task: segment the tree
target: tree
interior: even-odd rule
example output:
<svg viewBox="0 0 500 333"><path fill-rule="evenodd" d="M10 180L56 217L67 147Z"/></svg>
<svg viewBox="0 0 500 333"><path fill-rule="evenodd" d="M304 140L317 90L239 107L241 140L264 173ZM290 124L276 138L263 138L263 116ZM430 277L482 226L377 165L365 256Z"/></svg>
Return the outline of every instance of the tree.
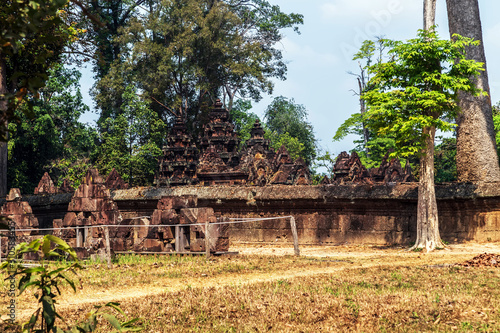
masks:
<svg viewBox="0 0 500 333"><path fill-rule="evenodd" d="M234 130L235 130L240 140L240 148L242 148L247 140L251 138L251 131L254 125L256 120L260 120L257 115L250 111L252 107L251 101L247 100L239 99L235 101L232 108L230 111L230 115L231 119L235 126Z"/></svg>
<svg viewBox="0 0 500 333"><path fill-rule="evenodd" d="M455 136L450 138L442 138L441 143L435 146L435 169L436 171L435 180L437 183L444 182L452 182L457 180L456 159L456 140Z"/></svg>
<svg viewBox="0 0 500 333"><path fill-rule="evenodd" d="M369 69L374 75L370 81L374 88L366 92L363 96L369 107L363 118L371 131L376 135L393 137L396 151L392 155L407 157L415 155L420 156L420 175L418 193L417 224L417 236L414 248L424 248L428 251L443 245L439 233L437 206L434 187L434 141L436 129L449 132L454 126L446 120L451 119L458 113L457 96L458 91L465 91L475 94L480 93L470 78L478 75L482 64L465 59L465 47L479 43L470 39L456 35L454 41L440 40L434 30L420 30L416 38L405 42L388 40L384 42L389 50L390 61L374 65Z"/></svg>
<svg viewBox="0 0 500 333"><path fill-rule="evenodd" d="M353 60L358 60L359 75L349 71L349 74L356 76L358 84L358 90L352 90L355 95L359 96L360 106L360 115L363 115L366 111L366 101L360 96L369 89L368 83L370 79L370 74L367 69L372 65L376 51L378 54L377 61L379 64L382 60L384 50L384 46L382 42L382 38L378 37L376 42L370 40L364 41L359 51L354 55ZM367 126L362 122L360 116L358 126L353 131L362 136L361 148L364 152L367 159L370 159L370 150L369 146L370 136ZM349 128L341 127L337 132L334 138L334 141L339 140L349 134Z"/></svg>
<svg viewBox="0 0 500 333"><path fill-rule="evenodd" d="M338 141L350 134L354 134L360 136L362 140L355 140L356 147L353 150L357 152L362 162L366 167L370 168L379 166L382 160L388 151L394 148L394 140L389 137L372 136L369 130L369 126L365 125L366 120L363 116L367 109L366 101L361 96L372 88L369 84L371 76L369 69L374 63L380 64L384 58L384 50L385 48L384 41L381 37L377 37L375 41L364 41L359 51L354 55L353 60L358 60L359 74L349 72L349 74L357 76L358 90L353 90L355 95L359 96L360 106L360 112L351 116L348 121L342 124L337 130L332 141Z"/></svg>
<svg viewBox="0 0 500 333"><path fill-rule="evenodd" d="M486 60L484 50L478 0L446 0L450 35L459 34L480 41L479 45L471 45L466 48L467 58L485 64L484 69L478 77L473 78L475 85L486 93L480 96L476 96L466 92L459 92L459 106L461 110L457 117L457 173L459 181L474 181L492 182L500 180L500 170L498 157L496 151L494 125L492 118L491 101L489 97L490 92L486 67Z"/></svg>
<svg viewBox="0 0 500 333"><path fill-rule="evenodd" d="M151 185L157 168L157 162L162 152L163 140L166 135L166 126L156 113L149 108L147 103L141 100L133 86L127 86L123 95L122 112L115 118L109 117L104 121L101 134L101 143L94 158L101 174L107 174L114 168L121 174L124 179L134 185Z"/></svg>
<svg viewBox="0 0 500 333"><path fill-rule="evenodd" d="M309 166L316 157L316 140L314 136L312 125L306 121L308 114L306 109L303 105L295 104L294 100L280 96L275 98L265 111L265 124L268 130L266 133L271 141L271 146L275 149L279 149L283 143L288 150L290 154L295 157L302 157Z"/></svg>
<svg viewBox="0 0 500 333"><path fill-rule="evenodd" d="M256 100L260 99L262 92L271 93L273 85L271 78L285 79L286 66L282 59L282 53L274 46L282 39L281 30L288 27L295 27L302 22L302 16L295 14L285 14L280 11L278 6L271 6L267 1L259 0L240 1L186 0L161 0L150 7L150 11L144 16L133 18L118 39L122 50L122 61L115 61L106 77L97 84L96 102L100 109L113 109L120 113L120 97L123 93L123 88L132 83L137 84L143 95L150 102L150 106L165 122L174 114L182 113L192 131L198 131L215 99L227 97L226 106L231 110L236 94ZM131 73L130 77L124 78L122 73ZM117 114L110 114L112 118Z"/></svg>
<svg viewBox="0 0 500 333"><path fill-rule="evenodd" d="M9 187L17 187L26 193L32 193L45 171L50 170L53 177L57 178L65 178L61 169L63 160L75 162L89 157L89 152L95 148L95 130L80 123L78 119L89 108L83 103L79 85L80 73L74 69L68 69L59 64L49 70L49 77L45 86L39 90L39 98L31 100L33 117L25 116L27 104L21 105L15 113L17 120L10 122L9 128L12 133L8 144L9 152L8 165Z"/></svg>
<svg viewBox="0 0 500 333"><path fill-rule="evenodd" d="M1 115L0 120L0 159L0 196L5 196L7 192L7 166L8 154L6 145L8 124L14 117L14 112L19 104L24 101L28 94L36 95L39 89L43 86L47 76L47 71L53 63L58 61L64 46L70 35L70 30L64 29L64 25L58 12L67 2L67 0L21 0L17 1L3 1L0 5L0 108ZM25 110L29 114L30 108Z"/></svg>
<svg viewBox="0 0 500 333"><path fill-rule="evenodd" d="M148 3L152 4L154 1L142 0L72 0L72 5L69 9L69 20L78 22L77 26L87 32L73 44L68 53L73 56L72 59L77 62L81 60L86 61L91 60L93 63L93 69L97 83L108 74L112 64L116 62L122 62L122 44L118 43L117 39L121 34L121 30L128 26L131 19L139 14L142 5ZM121 92L117 97L117 103L106 105L106 107L101 109L101 114L98 122L99 124L115 112L120 109L121 99ZM95 95L106 94L106 91L101 91L102 86L95 84L92 93Z"/></svg>
<svg viewBox="0 0 500 333"><path fill-rule="evenodd" d="M423 12L423 16L424 20L423 27L424 30L428 30L432 29L435 25L436 10L436 6L437 0L424 0Z"/></svg>

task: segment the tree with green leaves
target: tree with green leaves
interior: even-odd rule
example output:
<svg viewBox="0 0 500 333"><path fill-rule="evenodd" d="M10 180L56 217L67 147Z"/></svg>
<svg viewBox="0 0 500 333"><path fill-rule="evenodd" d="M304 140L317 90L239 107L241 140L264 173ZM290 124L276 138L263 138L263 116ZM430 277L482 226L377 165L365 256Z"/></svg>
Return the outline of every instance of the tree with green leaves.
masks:
<svg viewBox="0 0 500 333"><path fill-rule="evenodd" d="M15 118L14 112L20 104L26 103L26 96L31 95L36 96L40 88L44 86L48 71L52 64L59 61L65 45L70 38L73 31L64 24L60 10L69 0L20 0L12 1L1 1L0 8L0 135L0 196L5 196L7 192L7 168L8 152L6 143L8 134L8 123ZM27 107L25 111L27 116L33 115Z"/></svg>
<svg viewBox="0 0 500 333"><path fill-rule="evenodd" d="M453 41L440 40L434 30L420 30L416 38L404 42L387 40L384 42L388 49L389 61L371 66L369 70L374 74L369 83L374 87L362 95L369 107L362 118L374 135L394 137L395 151L391 155L405 157L416 156L420 157L420 174L418 194L417 225L417 236L414 248L424 248L428 251L444 246L440 237L434 183L434 142L436 130L449 131L455 126L447 120L452 119L460 112L457 103L457 92L464 91L477 95L481 92L475 86L471 78L477 76L482 69L482 64L465 59L465 46L478 45L477 41L456 35Z"/></svg>
<svg viewBox="0 0 500 333"><path fill-rule="evenodd" d="M358 89L353 91L356 96L359 96L360 106L360 112L351 116L348 121L344 122L337 130L332 141L339 141L351 133L362 138L353 142L357 145L353 150L357 152L363 164L369 168L378 167L388 151L394 149L394 140L390 137L384 137L371 135L369 128L365 123L367 120L362 117L367 110L366 101L362 98L363 94L372 88L370 84L371 74L368 69L376 63L379 64L383 61L385 48L384 41L381 37L377 37L374 41L370 40L364 41L359 51L354 55L353 60L358 61L359 73L349 72L349 74L356 76L358 84Z"/></svg>
<svg viewBox="0 0 500 333"><path fill-rule="evenodd" d="M38 91L38 97L30 100L32 110L25 110L29 107L25 104L20 105L14 113L18 120L9 122L9 127L11 134L9 141L8 178L9 187L18 187L25 193L32 193L45 171L50 171L53 177L61 183L65 176L61 161L63 160L75 162L90 157L90 153L95 147L96 134L94 129L79 122L79 117L89 109L83 102L79 85L80 73L75 69L68 69L59 64L49 70L49 76L45 86ZM25 116L27 112L32 112L32 117Z"/></svg>
<svg viewBox="0 0 500 333"><path fill-rule="evenodd" d="M154 111L150 109L148 104L142 100L133 86L127 86L122 97L124 102L120 113L116 118L108 117L102 125L101 142L94 157L97 166L101 174L107 174L114 168L120 173L124 180L133 185L151 185L157 168L157 162L162 153L163 141L166 135L166 125Z"/></svg>
<svg viewBox="0 0 500 333"><path fill-rule="evenodd" d="M247 100L239 99L234 102L232 109L230 111L230 116L232 121L235 126L234 130L237 134L240 141L240 148L244 148L243 147L245 143L251 136L251 130L252 130L256 120L260 120L260 118L254 113L250 111L252 107L251 101Z"/></svg>
<svg viewBox="0 0 500 333"><path fill-rule="evenodd" d="M271 145L275 150L279 149L281 145L285 146L293 158L302 157L307 165L311 165L317 154L316 140L314 134L312 125L307 120L308 114L306 109L303 105L295 103L294 99L288 99L282 96L275 98L267 108L264 116L266 129L267 129L266 135L271 141Z"/></svg>
<svg viewBox="0 0 500 333"><path fill-rule="evenodd" d="M262 92L269 93L273 90L272 78L285 79L286 69L281 52L276 46L282 38L281 30L302 24L302 16L297 14L283 14L278 7L261 0L238 1L178 0L160 0L150 5L150 11L141 16L132 19L117 41L121 45L122 59L113 63L107 76L98 82L95 97L98 108L115 111L105 116L116 117L120 111L120 99L126 86L133 83L142 91L145 99L150 102L150 106L165 122L174 115L183 114L191 130L196 132L204 121L213 102L218 98L225 100L227 108L231 109L237 95L259 101ZM131 73L124 78L123 73Z"/></svg>

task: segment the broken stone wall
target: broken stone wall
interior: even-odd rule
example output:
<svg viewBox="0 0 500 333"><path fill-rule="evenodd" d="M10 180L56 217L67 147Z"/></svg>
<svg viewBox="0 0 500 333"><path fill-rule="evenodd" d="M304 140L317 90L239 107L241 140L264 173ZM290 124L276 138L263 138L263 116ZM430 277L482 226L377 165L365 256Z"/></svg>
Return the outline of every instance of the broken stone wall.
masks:
<svg viewBox="0 0 500 333"><path fill-rule="evenodd" d="M213 209L215 215L220 218L230 218L267 217L293 215L297 221L300 244L329 245L346 243L361 244L365 243L380 244L408 244L415 236L417 200L417 184L363 184L359 185L292 186L225 186L203 187L190 186L173 188L134 188L126 190L117 190L111 193L113 199L124 220L142 216L151 216L158 207L159 200L165 196L197 195L198 199L198 207L208 207ZM452 184L436 186L441 233L442 238L447 241L500 241L500 187L495 184ZM234 242L265 243L290 243L292 238L288 220L272 220L268 221L229 225L229 241ZM48 197L38 202L29 196L25 199L30 203L37 217L45 210L49 212L51 206L47 204ZM130 220L132 224L138 224L138 220ZM201 234L204 230L192 230Z"/></svg>
<svg viewBox="0 0 500 333"><path fill-rule="evenodd" d="M376 244L409 244L416 236L417 184L364 184L356 185L238 187L231 186L146 189L146 188L127 191L115 191L113 197L124 215L144 215L151 214L159 197L166 195L197 195L199 205L213 208L217 216L239 218L284 216L293 215L296 220L300 244L329 245L346 243L359 244L367 243ZM436 185L441 234L442 238L447 241L465 241L469 240L486 241L500 241L500 188L495 184L474 185L469 184ZM288 220L279 220L235 224L230 224L229 229L229 238L231 242L267 243L290 242L292 238Z"/></svg>

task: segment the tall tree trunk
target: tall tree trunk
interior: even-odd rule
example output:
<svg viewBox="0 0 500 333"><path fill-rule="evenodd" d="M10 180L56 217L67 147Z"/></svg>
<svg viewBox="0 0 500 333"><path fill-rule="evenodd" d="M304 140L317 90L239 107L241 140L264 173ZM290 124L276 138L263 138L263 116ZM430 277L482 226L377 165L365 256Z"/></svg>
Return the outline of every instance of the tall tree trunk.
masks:
<svg viewBox="0 0 500 333"><path fill-rule="evenodd" d="M436 9L436 4L437 0L424 0L424 10L423 14L424 22L424 30L428 30L433 26L435 25Z"/></svg>
<svg viewBox="0 0 500 333"><path fill-rule="evenodd" d="M484 91L489 95L476 97L470 94L459 92L459 106L461 110L457 120L457 173L459 181L484 182L500 181L500 170L496 147L488 78L483 42L478 0L446 0L447 6L450 35L457 34L481 41L481 46L471 46L466 49L468 58L484 63L485 69L474 81L477 87Z"/></svg>
<svg viewBox="0 0 500 333"><path fill-rule="evenodd" d="M0 128L0 133L5 134L5 136L0 137L0 197L5 197L7 194L7 174L8 152L8 147L7 143L8 137L8 132L7 128L8 124L6 115L8 107L8 102L4 96L8 93L7 82L7 70L5 61L4 57L0 51Z"/></svg>
<svg viewBox="0 0 500 333"><path fill-rule="evenodd" d="M420 160L420 176L418 192L417 223L417 235L415 245L410 249L420 248L424 248L428 251L432 251L437 247L442 247L444 246L441 240L439 230L437 204L435 193L434 178L434 149L435 127L425 127L423 133L427 135L424 153Z"/></svg>
<svg viewBox="0 0 500 333"><path fill-rule="evenodd" d="M364 92L366 86L364 73L362 68L362 70L361 77L358 77L359 94L360 98L359 97L360 105L360 112L362 116L366 111L366 104L365 100L361 97ZM364 122L362 123L363 133L363 140L364 148L366 155L366 156L369 160L370 157L370 150L368 146L369 138L369 131Z"/></svg>
<svg viewBox="0 0 500 333"><path fill-rule="evenodd" d="M426 137L424 150L420 159L420 177L418 191L417 216L417 235L415 245L409 249L425 248L428 252L433 250L437 247L443 247L439 232L438 214L434 180L434 153L435 127L424 127L423 132ZM424 0L424 30L430 30L435 24L436 4L436 0Z"/></svg>

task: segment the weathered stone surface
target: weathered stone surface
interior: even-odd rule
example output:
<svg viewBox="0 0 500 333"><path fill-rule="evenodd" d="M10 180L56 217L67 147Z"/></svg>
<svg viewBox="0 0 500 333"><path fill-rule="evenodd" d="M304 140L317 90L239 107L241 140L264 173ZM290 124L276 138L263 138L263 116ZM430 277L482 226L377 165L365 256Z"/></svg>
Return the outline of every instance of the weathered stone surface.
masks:
<svg viewBox="0 0 500 333"><path fill-rule="evenodd" d="M45 172L37 187L35 188L34 193L35 195L40 194L53 194L58 193L58 189L54 184L51 178L47 172Z"/></svg>
<svg viewBox="0 0 500 333"><path fill-rule="evenodd" d="M19 189L13 187L9 192L0 210L0 214L15 223L17 242L28 242L32 240L32 236L38 235L39 222L32 212L32 208L28 202L22 200L22 198ZM19 231L24 229L29 231Z"/></svg>
<svg viewBox="0 0 500 333"><path fill-rule="evenodd" d="M335 184L340 185L352 183L368 183L368 184L372 183L369 172L362 164L359 157L356 152L353 152L350 157L346 152L342 152L337 158L336 162L333 168L333 172L334 176L332 179L332 183Z"/></svg>
<svg viewBox="0 0 500 333"><path fill-rule="evenodd" d="M379 168L374 168L370 170L371 176L375 182L411 182L415 181L414 177L413 177L410 163L407 161L404 170L401 166L399 159L395 158L389 159L389 152L384 157Z"/></svg>
<svg viewBox="0 0 500 333"><path fill-rule="evenodd" d="M193 195L182 195L180 196L166 196L161 198L158 202L157 209L162 210L169 210L171 209L178 210L182 208L192 208L197 207L198 203L197 196Z"/></svg>
<svg viewBox="0 0 500 333"><path fill-rule="evenodd" d="M198 208L187 208L181 209L179 217L179 224L185 224L204 223L208 220L210 224L217 221L213 208L203 207Z"/></svg>
<svg viewBox="0 0 500 333"><path fill-rule="evenodd" d="M103 236L102 228L90 228L90 226L107 225L114 225L119 224L122 220L121 214L113 200L109 191L104 184L102 178L95 169L89 169L82 183L74 193L68 205L68 211L61 223L66 227L85 226L86 228L71 234L66 234L66 236L73 236L82 240L84 247L96 251L104 244L101 240ZM124 235L116 228L110 231L110 238L118 238ZM81 241L75 240L74 243L77 244ZM114 242L117 244L123 244L119 242Z"/></svg>
<svg viewBox="0 0 500 333"><path fill-rule="evenodd" d="M112 190L121 189L127 189L128 187L128 183L125 183L114 167L107 177L105 182L104 184L107 188Z"/></svg>
<svg viewBox="0 0 500 333"><path fill-rule="evenodd" d="M18 201L20 200L22 196L19 188L11 188L6 198L7 201Z"/></svg>
<svg viewBox="0 0 500 333"><path fill-rule="evenodd" d="M308 167L303 160L299 157L295 162L291 159L287 150L285 146L281 146L274 156L272 163L273 165L274 173L270 179L269 184L276 184L299 185L309 185L311 181Z"/></svg>
<svg viewBox="0 0 500 333"><path fill-rule="evenodd" d="M64 179L62 184L59 189L59 193L73 193L75 191L73 187L71 185L68 179Z"/></svg>
<svg viewBox="0 0 500 333"><path fill-rule="evenodd" d="M178 116L167 138L167 144L163 149L163 155L159 162L159 171L155 178L155 184L159 186L164 185L171 186L196 184L198 180L196 176L196 167L198 163L198 150L192 138L187 131L184 119L180 116Z"/></svg>

